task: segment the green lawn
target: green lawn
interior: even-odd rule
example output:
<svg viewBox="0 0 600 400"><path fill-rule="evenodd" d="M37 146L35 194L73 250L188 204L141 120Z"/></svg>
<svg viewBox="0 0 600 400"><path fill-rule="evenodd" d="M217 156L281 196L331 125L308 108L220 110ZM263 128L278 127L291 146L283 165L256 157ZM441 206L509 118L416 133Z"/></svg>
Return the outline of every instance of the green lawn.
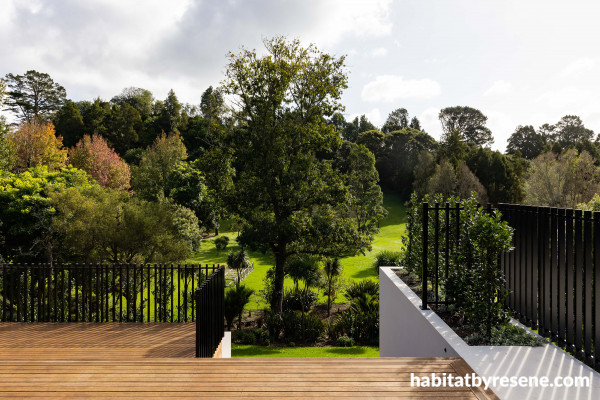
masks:
<svg viewBox="0 0 600 400"><path fill-rule="evenodd" d="M270 346L248 345L232 344L232 357L236 358L241 357L264 358L329 358L352 357L379 357L379 348L367 346L343 347L280 347Z"/></svg>
<svg viewBox="0 0 600 400"><path fill-rule="evenodd" d="M377 272L372 266L376 253L385 249L398 250L401 245L401 238L405 230L405 208L399 197L390 193L384 193L384 206L388 212L388 216L380 223L380 233L375 236L372 250L363 255L342 258L343 274L343 279L349 282L365 279L377 280ZM254 271L247 276L243 281L246 286L255 290L255 294L252 297L247 309L262 309L267 306L259 292L264 286L263 282L266 272L273 264L273 259L270 255L257 252L248 252L254 264ZM230 238L230 244L224 251L218 252L213 243L214 238L203 241L201 248L187 263L226 263L228 251L240 249L235 239L238 233L228 230L219 233ZM286 287L292 287L292 281L286 278ZM322 295L320 301L327 301ZM341 297L337 301L344 301Z"/></svg>

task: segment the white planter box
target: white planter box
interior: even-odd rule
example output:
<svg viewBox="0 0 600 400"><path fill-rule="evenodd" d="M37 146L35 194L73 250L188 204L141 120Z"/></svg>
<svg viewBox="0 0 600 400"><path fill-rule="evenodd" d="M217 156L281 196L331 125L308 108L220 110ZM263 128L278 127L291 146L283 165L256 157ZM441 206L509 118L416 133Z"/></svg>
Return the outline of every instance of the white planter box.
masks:
<svg viewBox="0 0 600 400"><path fill-rule="evenodd" d="M522 377L548 377L551 382L557 377L569 377L584 376L590 379L590 388L540 387L502 387L491 385L492 390L502 399L600 399L600 374L552 344L539 347L515 346L468 346L434 311L421 309L421 300L395 273L396 267L382 267L379 274L380 290L380 357L462 357L476 373L483 377Z"/></svg>

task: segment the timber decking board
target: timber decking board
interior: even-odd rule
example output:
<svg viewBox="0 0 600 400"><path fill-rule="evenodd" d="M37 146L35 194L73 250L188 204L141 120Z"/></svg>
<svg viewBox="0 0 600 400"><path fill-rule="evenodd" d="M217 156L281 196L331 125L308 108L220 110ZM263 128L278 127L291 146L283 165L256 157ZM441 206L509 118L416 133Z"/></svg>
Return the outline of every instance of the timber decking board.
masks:
<svg viewBox="0 0 600 400"><path fill-rule="evenodd" d="M310 398L408 398L495 399L494 393L476 388L418 388L410 386L411 372L420 377L429 376L433 373L463 375L473 372L461 358L356 358L322 359L194 359L195 327L193 323L172 324L164 323L0 323L0 397L95 398L271 398L301 399Z"/></svg>

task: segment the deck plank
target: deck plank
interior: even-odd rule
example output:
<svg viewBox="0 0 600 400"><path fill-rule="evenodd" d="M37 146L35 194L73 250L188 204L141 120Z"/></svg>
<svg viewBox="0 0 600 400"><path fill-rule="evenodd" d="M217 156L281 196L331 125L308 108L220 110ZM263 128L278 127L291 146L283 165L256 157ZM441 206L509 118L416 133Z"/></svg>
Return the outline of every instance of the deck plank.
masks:
<svg viewBox="0 0 600 400"><path fill-rule="evenodd" d="M195 327L193 323L181 324L91 323L0 323L0 397L109 398L279 398L294 399L317 398L354 398L367 399L420 398L485 399L496 398L492 392L468 388L418 388L410 386L411 374L422 377L437 373L467 374L473 372L461 358L371 358L307 359L194 359Z"/></svg>

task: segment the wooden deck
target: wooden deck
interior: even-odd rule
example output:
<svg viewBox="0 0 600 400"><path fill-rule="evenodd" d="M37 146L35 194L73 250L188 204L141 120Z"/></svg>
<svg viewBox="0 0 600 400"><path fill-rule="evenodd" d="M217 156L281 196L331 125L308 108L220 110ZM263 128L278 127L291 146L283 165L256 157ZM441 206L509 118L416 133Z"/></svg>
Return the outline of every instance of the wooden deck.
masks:
<svg viewBox="0 0 600 400"><path fill-rule="evenodd" d="M486 399L496 397L490 392L467 388L415 388L410 386L411 373L430 377L432 373L462 375L473 372L461 358L316 359L194 359L194 324L96 324L58 323L38 324L0 323L0 397L49 397L54 398L77 397L127 398L140 397L269 398L442 398Z"/></svg>

